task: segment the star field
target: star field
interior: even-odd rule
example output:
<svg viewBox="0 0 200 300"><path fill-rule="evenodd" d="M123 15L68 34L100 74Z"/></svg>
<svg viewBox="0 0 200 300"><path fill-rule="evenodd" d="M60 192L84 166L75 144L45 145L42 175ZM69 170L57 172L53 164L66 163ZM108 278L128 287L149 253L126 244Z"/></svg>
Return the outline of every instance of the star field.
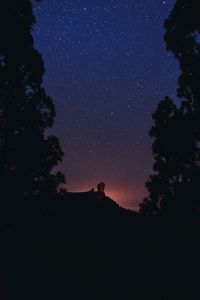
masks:
<svg viewBox="0 0 200 300"><path fill-rule="evenodd" d="M163 37L163 23L174 4L174 0L163 1L159 0L77 0L71 1L55 0L34 3L34 8L37 19L37 24L34 30L35 45L42 55L45 62L46 70L44 83L48 93L53 99L56 106L57 114L53 132L59 137L65 156L63 161L59 168L66 174L67 186L70 191L87 190L95 186L100 181L106 182L106 192L123 206L135 209L145 195L145 182L152 170L151 141L148 136L148 132L152 124L151 115L159 101L166 95L174 97L176 93L176 82L178 74L177 64L171 54L166 52Z"/></svg>

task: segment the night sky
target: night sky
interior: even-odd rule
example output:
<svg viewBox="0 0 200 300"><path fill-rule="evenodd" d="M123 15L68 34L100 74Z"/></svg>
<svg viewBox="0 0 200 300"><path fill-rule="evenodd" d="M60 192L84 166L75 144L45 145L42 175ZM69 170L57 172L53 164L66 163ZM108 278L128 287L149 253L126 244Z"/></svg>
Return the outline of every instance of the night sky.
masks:
<svg viewBox="0 0 200 300"><path fill-rule="evenodd" d="M60 0L53 0L34 3L34 7L37 21L34 32L35 46L43 56L46 68L44 83L48 94L51 95L56 106L57 114L53 131L60 139L65 158L58 168L66 174L68 191L85 191L94 187L101 181L106 182L106 193L123 206L134 209L146 194L145 185L148 175L152 173L152 165L151 140L147 134L152 124L151 115L159 102L165 95L175 97L178 72L178 66L172 55L166 51L163 36L163 23L173 6L175 0L74 0L70 1Z"/></svg>

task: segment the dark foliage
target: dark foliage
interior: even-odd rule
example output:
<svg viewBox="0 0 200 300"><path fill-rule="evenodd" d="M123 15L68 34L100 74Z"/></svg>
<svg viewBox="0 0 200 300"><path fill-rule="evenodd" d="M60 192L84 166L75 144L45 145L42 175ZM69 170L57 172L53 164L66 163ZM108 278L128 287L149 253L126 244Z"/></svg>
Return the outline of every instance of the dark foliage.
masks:
<svg viewBox="0 0 200 300"><path fill-rule="evenodd" d="M142 212L147 213L188 214L193 213L198 210L200 195L199 187L200 177L200 121L200 86L199 82L200 74L200 52L199 35L200 25L199 2L195 1L177 0L175 5L169 17L165 23L166 32L165 39L168 50L173 52L179 63L181 72L178 82L177 94L183 100L178 108L171 99L167 98L161 102L153 116L154 125L150 132L150 136L154 138L153 146L152 148L155 161L154 166L155 173L150 178L146 185L149 191L149 197L145 199L140 206Z"/></svg>
<svg viewBox="0 0 200 300"><path fill-rule="evenodd" d="M30 0L9 1L3 0L0 3L0 112L0 163L1 203L3 199L16 201L21 198L28 198L38 196L42 194L55 194L58 184L64 181L64 177L60 172L56 175L51 174L52 169L62 158L63 154L60 147L58 139L54 136L49 136L45 135L45 129L52 127L55 114L55 109L51 98L47 96L42 83L43 76L45 71L43 61L41 56L34 47L32 33L32 31L35 21Z"/></svg>

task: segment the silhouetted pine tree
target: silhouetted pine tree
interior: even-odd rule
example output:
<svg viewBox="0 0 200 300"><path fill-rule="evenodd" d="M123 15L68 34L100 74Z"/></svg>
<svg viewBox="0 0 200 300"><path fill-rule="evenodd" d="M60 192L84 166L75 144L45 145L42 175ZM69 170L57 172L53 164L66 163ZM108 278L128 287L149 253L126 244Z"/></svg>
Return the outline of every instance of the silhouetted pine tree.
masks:
<svg viewBox="0 0 200 300"><path fill-rule="evenodd" d="M161 102L153 116L154 125L150 132L150 136L154 138L154 142L152 148L155 161L154 166L155 173L150 178L146 185L149 192L149 197L144 199L140 206L141 212L148 213L172 213L192 211L200 204L200 191L199 187L200 177L200 97L200 41L199 37L200 27L200 12L199 14L200 2L193 0L178 0L165 24L166 31L165 38L167 49L173 52L180 64L181 74L178 81L177 95L182 99L179 109L174 105L173 101L167 98Z"/></svg>
<svg viewBox="0 0 200 300"><path fill-rule="evenodd" d="M45 129L52 127L55 114L55 109L51 98L47 96L42 83L45 70L42 58L34 47L32 32L35 21L33 13L32 5L30 0L17 0L13 1L1 0L0 3L0 186L1 200L2 195L12 197L16 200L21 197L29 197L35 195L55 193L59 183L64 182L64 176L61 172L54 175L51 174L52 169L62 158L63 154L60 147L58 139L54 136L46 136Z"/></svg>

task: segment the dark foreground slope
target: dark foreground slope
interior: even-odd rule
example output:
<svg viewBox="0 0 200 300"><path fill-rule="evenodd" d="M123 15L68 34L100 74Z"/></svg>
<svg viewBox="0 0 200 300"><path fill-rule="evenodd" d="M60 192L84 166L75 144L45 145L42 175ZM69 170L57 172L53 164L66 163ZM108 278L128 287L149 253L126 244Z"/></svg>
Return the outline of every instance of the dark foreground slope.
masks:
<svg viewBox="0 0 200 300"><path fill-rule="evenodd" d="M1 299L46 299L50 300L71 299L163 299L199 299L197 292L198 278L195 271L198 261L198 247L193 245L188 227L184 228L175 222L167 223L158 218L147 217L121 208L112 199L99 197L97 193L86 193L84 194L68 194L53 200L23 203L17 207L15 214L1 224L1 264L0 293ZM193 251L197 252L196 257Z"/></svg>

